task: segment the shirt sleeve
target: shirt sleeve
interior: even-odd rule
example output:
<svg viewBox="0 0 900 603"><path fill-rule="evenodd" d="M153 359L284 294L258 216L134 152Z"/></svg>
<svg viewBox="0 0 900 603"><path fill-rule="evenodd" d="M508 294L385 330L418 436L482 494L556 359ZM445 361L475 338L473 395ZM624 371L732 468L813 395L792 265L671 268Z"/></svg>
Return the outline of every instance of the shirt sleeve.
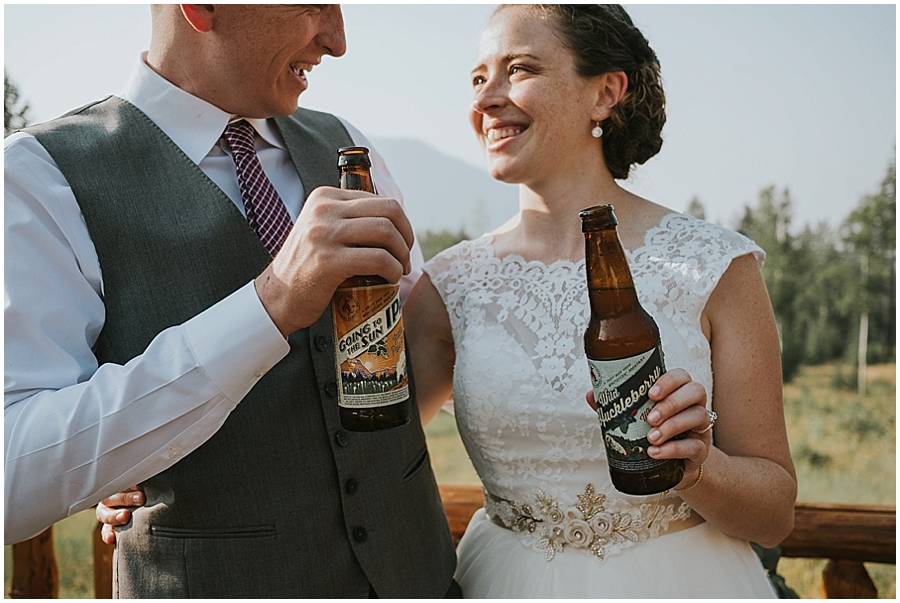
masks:
<svg viewBox="0 0 900 603"><path fill-rule="evenodd" d="M18 133L5 141L4 183L5 325L4 381L5 543L17 542L36 535L51 524L166 469L211 437L254 384L290 351L288 345L263 308L252 282L191 320L161 332L141 354L123 366L108 364L99 367L92 350L105 321L99 262L75 197L53 160L32 136Z"/></svg>
<svg viewBox="0 0 900 603"><path fill-rule="evenodd" d="M397 199L403 205L404 201L402 192L388 169L384 160L371 143L362 133L351 124L342 118L338 117L349 133L355 145L369 148L372 165L372 177L379 194ZM409 274L402 277L400 282L401 288L401 299L406 299L421 275L424 262L423 254L416 238L410 253L411 270Z"/></svg>

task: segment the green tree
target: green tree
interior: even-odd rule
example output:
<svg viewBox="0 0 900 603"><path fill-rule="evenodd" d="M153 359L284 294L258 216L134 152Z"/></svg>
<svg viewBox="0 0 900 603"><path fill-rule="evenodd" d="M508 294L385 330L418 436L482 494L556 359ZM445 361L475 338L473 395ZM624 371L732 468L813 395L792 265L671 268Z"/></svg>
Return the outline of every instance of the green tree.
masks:
<svg viewBox="0 0 900 603"><path fill-rule="evenodd" d="M425 261L427 261L445 249L459 242L470 238L463 228L459 228L461 229L455 233L449 230L444 230L437 232L427 230L424 236L418 237Z"/></svg>
<svg viewBox="0 0 900 603"><path fill-rule="evenodd" d="M803 361L803 350L805 341L804 326L797 318L795 303L799 291L805 286L803 282L812 259L806 249L795 249L795 241L788 231L792 216L792 203L789 192L786 188L779 197L773 185L760 192L759 205L755 209L747 205L736 229L756 242L766 253L766 260L762 272L772 303L782 347L782 368L784 380L789 382Z"/></svg>
<svg viewBox="0 0 900 603"><path fill-rule="evenodd" d="M817 364L841 357L853 332L846 306L841 303L841 291L852 268L852 260L847 253L841 250L836 232L823 222L815 228L807 226L793 241L792 256L793 260L792 271L797 273L798 284L790 310L797 332L800 357L803 364Z"/></svg>
<svg viewBox="0 0 900 603"><path fill-rule="evenodd" d="M705 208L699 198L695 196L691 200L685 213L702 220L706 220L706 213Z"/></svg>
<svg viewBox="0 0 900 603"><path fill-rule="evenodd" d="M843 223L840 230L841 241L850 257L854 269L844 285L845 296L843 301L846 307L852 307L858 317L866 316L868 327L868 351L863 361L885 362L895 359L896 321L896 164L892 161L877 193L864 197Z"/></svg>
<svg viewBox="0 0 900 603"><path fill-rule="evenodd" d="M815 364L839 358L854 359L863 354L859 361L864 371L865 361L886 362L895 359L896 319L896 240L895 163L892 162L877 194L865 196L837 231L823 222L814 228L807 226L797 235L790 234L792 204L788 190L778 193L773 186L761 191L757 208L747 206L736 229L757 242L767 254L763 274L775 314L782 346L782 365L785 381L790 381L801 364Z"/></svg>
<svg viewBox="0 0 900 603"><path fill-rule="evenodd" d="M30 110L30 106L21 99L18 89L5 72L4 77L5 88L4 107L4 128L5 136L7 136L17 129L22 128L28 125L28 114Z"/></svg>

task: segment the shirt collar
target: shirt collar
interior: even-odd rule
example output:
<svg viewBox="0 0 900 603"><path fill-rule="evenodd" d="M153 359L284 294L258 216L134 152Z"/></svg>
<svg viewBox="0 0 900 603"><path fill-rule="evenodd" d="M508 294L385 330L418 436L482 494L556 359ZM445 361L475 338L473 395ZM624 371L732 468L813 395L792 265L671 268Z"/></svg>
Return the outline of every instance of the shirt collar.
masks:
<svg viewBox="0 0 900 603"><path fill-rule="evenodd" d="M125 90L120 97L134 105L144 113L196 164L206 157L219 140L229 122L242 118L230 114L176 86L157 73L146 64L147 53L143 52L136 63ZM282 139L266 119L246 119L267 143L278 148L286 149Z"/></svg>
<svg viewBox="0 0 900 603"><path fill-rule="evenodd" d="M251 124L262 139L269 144L282 150L286 150L286 146L283 141L280 135L272 126L270 121L266 119L261 119L245 118L235 115L231 115L228 123L243 120Z"/></svg>

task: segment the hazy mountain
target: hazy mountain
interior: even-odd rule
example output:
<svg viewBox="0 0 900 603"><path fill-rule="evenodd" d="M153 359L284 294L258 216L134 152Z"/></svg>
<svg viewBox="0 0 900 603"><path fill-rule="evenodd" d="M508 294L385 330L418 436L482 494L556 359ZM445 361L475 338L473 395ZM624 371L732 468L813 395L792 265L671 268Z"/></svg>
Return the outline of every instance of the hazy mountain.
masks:
<svg viewBox="0 0 900 603"><path fill-rule="evenodd" d="M406 210L416 232L450 230L455 232L462 228L471 236L477 236L506 222L518 209L518 187L494 181L487 172L450 157L424 143L411 139L386 139L372 138L373 145L384 158L403 193Z"/></svg>

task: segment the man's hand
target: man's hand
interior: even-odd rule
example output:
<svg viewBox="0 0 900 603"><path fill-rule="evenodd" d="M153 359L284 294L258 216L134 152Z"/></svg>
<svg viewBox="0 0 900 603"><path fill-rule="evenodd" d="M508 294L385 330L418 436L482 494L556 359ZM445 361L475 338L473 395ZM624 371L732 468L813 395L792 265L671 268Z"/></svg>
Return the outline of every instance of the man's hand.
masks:
<svg viewBox="0 0 900 603"><path fill-rule="evenodd" d="M143 505L145 501L145 494L138 486L134 486L101 501L96 508L96 517L103 525L101 532L101 538L103 542L109 545L115 544L116 537L114 527L127 524L131 519L131 512L128 507L137 507Z"/></svg>
<svg viewBox="0 0 900 603"><path fill-rule="evenodd" d="M409 253L414 241L413 230L397 199L329 187L319 187L309 195L297 220L282 248L271 264L255 281L257 293L269 315L284 336L314 323L325 310L338 286L347 278L358 275L377 275L395 283L410 270Z"/></svg>

